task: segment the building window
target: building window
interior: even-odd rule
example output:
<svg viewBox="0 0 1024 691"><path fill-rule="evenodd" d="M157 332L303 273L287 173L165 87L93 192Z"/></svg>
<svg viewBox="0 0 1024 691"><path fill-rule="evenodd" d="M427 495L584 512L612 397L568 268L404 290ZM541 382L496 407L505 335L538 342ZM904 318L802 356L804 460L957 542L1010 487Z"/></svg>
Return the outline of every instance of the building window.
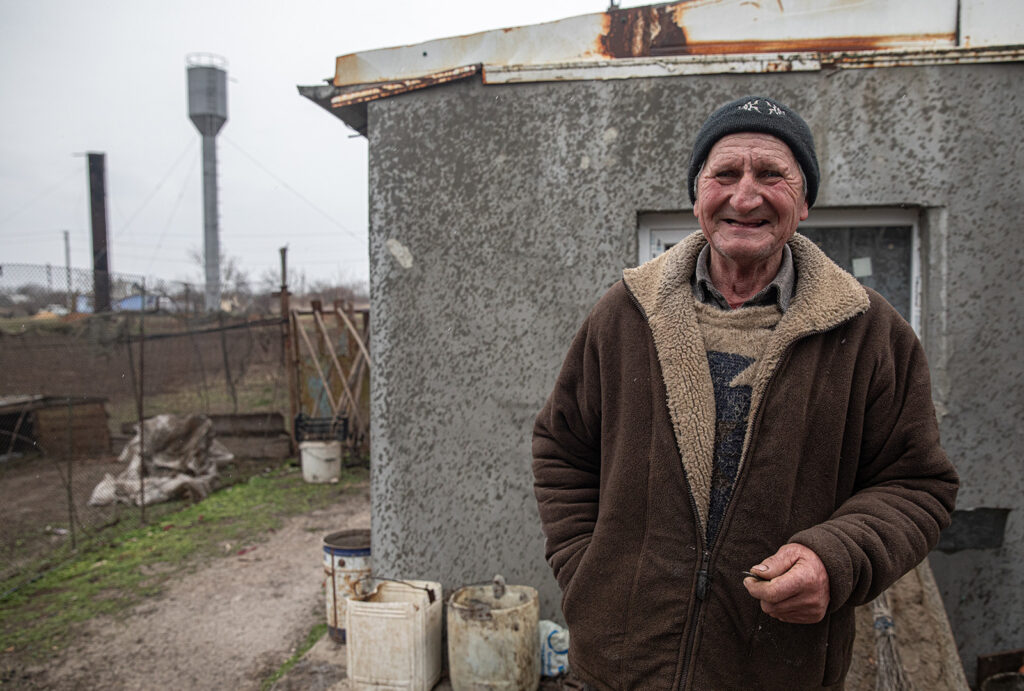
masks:
<svg viewBox="0 0 1024 691"><path fill-rule="evenodd" d="M813 209L808 219L800 224L799 231L817 244L833 261L852 274L863 284L874 289L884 296L920 334L920 243L917 211L910 209ZM669 249L687 235L700 228L691 212L641 214L638 226L638 260L643 263Z"/></svg>

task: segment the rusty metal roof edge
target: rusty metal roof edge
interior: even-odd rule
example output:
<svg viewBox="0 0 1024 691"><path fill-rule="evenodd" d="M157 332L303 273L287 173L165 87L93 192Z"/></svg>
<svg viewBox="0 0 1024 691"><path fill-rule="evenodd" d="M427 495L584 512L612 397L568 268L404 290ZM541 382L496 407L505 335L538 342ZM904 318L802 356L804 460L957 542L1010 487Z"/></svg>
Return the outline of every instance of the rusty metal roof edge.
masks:
<svg viewBox="0 0 1024 691"><path fill-rule="evenodd" d="M816 71L822 69L819 53L751 53L741 54L645 57L641 58L620 58L613 60L590 60L538 65L483 65L483 80L485 84L498 84L522 82L624 79L634 78L680 76L725 73L757 73L803 71Z"/></svg>
<svg viewBox="0 0 1024 691"><path fill-rule="evenodd" d="M898 49L879 51L858 51L821 54L822 65L828 67L851 68L934 65L990 63L1024 61L1024 43L1011 45L976 47L953 46L946 48L922 49Z"/></svg>
<svg viewBox="0 0 1024 691"><path fill-rule="evenodd" d="M539 82L604 80L732 73L767 73L819 71L823 69L853 69L935 65L1024 62L1024 44L977 48L955 46L930 49L912 48L840 52L808 52L695 55L583 60L536 65L473 64L408 79L343 87L330 85L300 86L299 92L341 119L362 135L366 136L365 103L467 78L480 72L484 84L492 85ZM351 111L357 107L362 115L354 120Z"/></svg>
<svg viewBox="0 0 1024 691"><path fill-rule="evenodd" d="M955 46L929 49L915 48L838 52L759 53L621 58L613 60L587 60L539 65L483 65L483 80L485 84L496 84L555 81L597 80L730 73L761 73L815 71L825 68L853 69L956 64L969 64L1024 61L1024 44L975 48Z"/></svg>
<svg viewBox="0 0 1024 691"><path fill-rule="evenodd" d="M330 108L339 108L386 98L421 89L471 77L481 71L482 66L477 64L458 67L419 77L364 85L354 88L350 87L343 92L330 98Z"/></svg>

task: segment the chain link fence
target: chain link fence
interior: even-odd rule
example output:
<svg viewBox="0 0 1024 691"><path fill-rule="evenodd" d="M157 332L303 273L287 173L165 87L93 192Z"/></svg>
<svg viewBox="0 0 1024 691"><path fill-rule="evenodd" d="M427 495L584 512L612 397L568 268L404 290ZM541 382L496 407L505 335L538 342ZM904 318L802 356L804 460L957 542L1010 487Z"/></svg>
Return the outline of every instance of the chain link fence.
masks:
<svg viewBox="0 0 1024 691"><path fill-rule="evenodd" d="M232 462L217 465L213 487L241 480L291 454L285 420L289 413L289 391L284 351L285 321L272 311L242 314L202 312L203 290L189 284L148 281L143 277L40 266L4 264L0 266L0 598L86 544L117 539L122 532L156 520L197 498L195 488L177 493L173 501L157 504L132 501L97 502L98 487L108 478L124 477L127 464L116 457L134 437L140 420L163 414L205 416L202 431L194 420L189 434L212 436L236 457ZM146 482L145 471L137 479Z"/></svg>

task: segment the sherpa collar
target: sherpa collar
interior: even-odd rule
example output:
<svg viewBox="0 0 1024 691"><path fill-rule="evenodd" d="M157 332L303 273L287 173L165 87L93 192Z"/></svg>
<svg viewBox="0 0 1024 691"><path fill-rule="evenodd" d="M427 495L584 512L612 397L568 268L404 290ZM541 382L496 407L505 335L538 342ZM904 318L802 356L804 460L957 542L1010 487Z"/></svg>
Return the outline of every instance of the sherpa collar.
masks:
<svg viewBox="0 0 1024 691"><path fill-rule="evenodd" d="M651 329L667 392L667 403L684 469L697 506L700 521L706 527L712 474L715 427L715 401L705 347L694 309L690 279L694 273L697 257L707 241L698 230L660 256L638 267L624 270L624 282L643 310ZM749 421L755 420L767 385L788 347L801 337L829 330L867 310L869 305L867 293L857 280L837 266L810 240L798 233L789 242L796 268L796 289L792 302L768 341L753 385ZM749 422L740 470L750 441Z"/></svg>

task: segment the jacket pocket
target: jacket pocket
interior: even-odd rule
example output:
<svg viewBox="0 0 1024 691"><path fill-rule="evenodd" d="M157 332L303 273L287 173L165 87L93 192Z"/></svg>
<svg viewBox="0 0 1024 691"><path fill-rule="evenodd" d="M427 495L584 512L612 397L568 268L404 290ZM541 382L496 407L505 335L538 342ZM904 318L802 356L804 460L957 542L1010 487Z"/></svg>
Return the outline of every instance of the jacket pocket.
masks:
<svg viewBox="0 0 1024 691"><path fill-rule="evenodd" d="M768 689L807 688L834 683L828 681L829 671L829 635L832 615L827 615L822 621L815 624L789 624L773 618L763 612L759 611L749 648L749 670L757 670L757 676L763 680L771 680L771 684L765 684L763 688Z"/></svg>
<svg viewBox="0 0 1024 691"><path fill-rule="evenodd" d="M562 609L570 634L571 657L597 677L612 679L617 672L622 655L624 628L627 612L626 601L628 593L620 581L622 565L617 559L613 547L596 535L587 547L563 593Z"/></svg>
<svg viewBox="0 0 1024 691"><path fill-rule="evenodd" d="M829 619L828 640L823 686L830 686L836 684L844 678L851 664L855 633L855 619L853 607L844 607L831 615Z"/></svg>
<svg viewBox="0 0 1024 691"><path fill-rule="evenodd" d="M558 575L557 579L562 589L562 604L563 610L573 588L576 576L579 572L583 562L585 559L592 540L592 537L582 542L574 554L566 561Z"/></svg>

